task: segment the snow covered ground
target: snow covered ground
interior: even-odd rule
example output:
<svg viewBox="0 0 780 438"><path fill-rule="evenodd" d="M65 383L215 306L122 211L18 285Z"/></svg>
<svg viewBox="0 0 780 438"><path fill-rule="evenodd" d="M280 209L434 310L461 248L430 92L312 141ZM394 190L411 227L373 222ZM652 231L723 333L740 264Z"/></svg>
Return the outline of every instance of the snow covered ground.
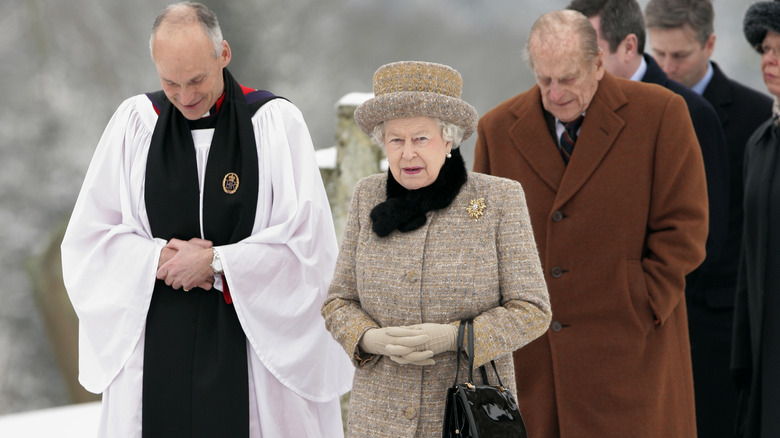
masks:
<svg viewBox="0 0 780 438"><path fill-rule="evenodd" d="M100 412L100 402L92 402L47 409L28 411L27 412L0 416L0 437L9 438L47 438L51 437L66 438L88 438L96 436Z"/></svg>

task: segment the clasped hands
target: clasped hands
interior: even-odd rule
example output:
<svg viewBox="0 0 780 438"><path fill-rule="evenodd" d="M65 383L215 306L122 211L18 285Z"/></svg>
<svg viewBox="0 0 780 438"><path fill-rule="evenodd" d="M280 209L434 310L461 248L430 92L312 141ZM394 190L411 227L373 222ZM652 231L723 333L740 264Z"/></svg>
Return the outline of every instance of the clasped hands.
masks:
<svg viewBox="0 0 780 438"><path fill-rule="evenodd" d="M214 281L214 273L211 267L211 263L213 256L212 242L198 238L194 238L187 241L172 238L161 251L156 278L160 280L164 280L166 284L176 289L182 288L186 291L198 287L208 290L212 288Z"/></svg>
<svg viewBox="0 0 780 438"><path fill-rule="evenodd" d="M433 357L443 352L457 350L456 342L457 328L451 324L424 323L406 326L379 328L370 329L364 333L359 341L359 345L362 350L370 354L377 354L389 356L394 362L401 364L424 365L431 365L435 363Z"/></svg>

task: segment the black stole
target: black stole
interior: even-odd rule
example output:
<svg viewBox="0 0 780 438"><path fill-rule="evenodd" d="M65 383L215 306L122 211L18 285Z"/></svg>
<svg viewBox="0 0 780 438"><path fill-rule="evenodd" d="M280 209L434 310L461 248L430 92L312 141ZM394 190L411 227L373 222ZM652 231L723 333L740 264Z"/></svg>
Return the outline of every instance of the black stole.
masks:
<svg viewBox="0 0 780 438"><path fill-rule="evenodd" d="M428 186L413 190L406 189L397 182L389 170L387 180L387 199L374 207L370 213L370 218L372 222L372 230L380 237L386 237L394 231L409 232L422 227L427 221L427 212L448 207L457 196L463 185L467 182L468 176L464 161L459 149L451 149L451 158L446 159L435 181Z"/></svg>
<svg viewBox="0 0 780 438"><path fill-rule="evenodd" d="M155 286L146 322L142 422L144 437L182 436L195 437L247 437L249 433L249 405L246 339L234 309L218 291L195 288L189 292L174 290L158 279ZM235 243L250 235L254 224L259 181L257 154L250 109L239 85L227 70L223 68L224 99L219 111L202 120L188 121L160 92L149 95L159 109L159 117L152 137L146 169L145 200L152 233L157 238L187 240L200 236L200 202L196 158L191 129L215 127L206 167L203 198L203 237L217 245ZM230 180L229 174L237 175L238 186L234 193L235 180ZM272 96L258 105L253 105L254 111Z"/></svg>

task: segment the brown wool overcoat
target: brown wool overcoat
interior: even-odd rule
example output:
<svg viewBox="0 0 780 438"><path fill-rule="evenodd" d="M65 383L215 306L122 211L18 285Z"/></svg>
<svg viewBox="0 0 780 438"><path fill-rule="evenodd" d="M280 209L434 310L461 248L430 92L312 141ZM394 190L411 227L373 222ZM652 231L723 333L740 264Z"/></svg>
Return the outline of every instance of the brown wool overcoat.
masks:
<svg viewBox="0 0 780 438"><path fill-rule="evenodd" d="M359 339L368 328L407 325L426 322L448 323L474 317L475 346L475 367L495 358L503 383L515 394L511 353L539 336L548 328L551 315L548 296L521 186L516 181L471 173L467 182L449 207L429 213L426 225L416 230L404 233L397 231L381 239L372 230L369 215L372 208L385 199L387 174L372 175L359 181L354 193L335 272L322 312L327 328L352 357L356 351ZM453 384L455 375L455 353L449 352L435 356L433 366L399 365L383 355L357 367L350 400L347 436L352 437L389 438L410 437L440 437L447 388ZM483 216L473 220L467 212L469 201L484 198ZM467 376L466 367L462 367L460 377Z"/></svg>
<svg viewBox="0 0 780 438"><path fill-rule="evenodd" d="M659 86L618 79L606 72L587 111L569 166L565 166L544 118L539 87L535 87L504 102L483 116L479 123L474 170L520 181L525 192L553 308L553 319L549 332L514 354L520 406L533 438L648 437L692 438L696 436L692 377L684 292L685 275L702 263L707 232L707 191L700 149L683 98Z"/></svg>

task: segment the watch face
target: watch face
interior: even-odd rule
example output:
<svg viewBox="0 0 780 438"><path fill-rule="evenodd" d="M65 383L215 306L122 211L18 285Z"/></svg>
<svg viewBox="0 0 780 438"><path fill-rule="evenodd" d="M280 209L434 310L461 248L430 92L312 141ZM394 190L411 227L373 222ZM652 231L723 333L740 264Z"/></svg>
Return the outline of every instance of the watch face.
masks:
<svg viewBox="0 0 780 438"><path fill-rule="evenodd" d="M217 274L219 274L223 272L222 265L221 261L217 252L215 251L214 250L213 260L212 258L211 266L212 270Z"/></svg>

